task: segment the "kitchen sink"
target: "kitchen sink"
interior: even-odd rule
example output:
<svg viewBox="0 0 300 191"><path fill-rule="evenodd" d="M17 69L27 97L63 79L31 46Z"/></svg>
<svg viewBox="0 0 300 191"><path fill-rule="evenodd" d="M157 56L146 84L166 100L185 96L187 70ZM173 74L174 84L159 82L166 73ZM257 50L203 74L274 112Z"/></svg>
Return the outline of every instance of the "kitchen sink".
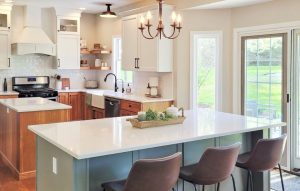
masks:
<svg viewBox="0 0 300 191"><path fill-rule="evenodd" d="M100 109L105 109L105 102L104 91L88 91L87 94L87 103L92 106Z"/></svg>

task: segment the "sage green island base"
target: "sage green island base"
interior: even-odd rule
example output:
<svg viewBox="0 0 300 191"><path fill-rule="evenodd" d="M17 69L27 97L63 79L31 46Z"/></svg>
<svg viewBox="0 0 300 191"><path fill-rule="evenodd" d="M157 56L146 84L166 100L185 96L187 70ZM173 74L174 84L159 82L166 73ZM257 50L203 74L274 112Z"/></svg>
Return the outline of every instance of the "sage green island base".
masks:
<svg viewBox="0 0 300 191"><path fill-rule="evenodd" d="M154 158L166 156L178 152L183 152L182 165L188 165L198 162L205 149L209 147L222 146L233 144L240 141L243 145L241 153L247 152L251 150L253 143L260 138L268 138L268 132L259 131L257 132L240 134L210 139L179 144L142 150L104 156L87 159L79 160L59 149L50 143L41 138L37 138L37 191L102 191L101 184L108 181L122 179L126 178L134 162L140 159L149 158ZM269 190L269 173L257 173L254 177L254 191L265 191ZM240 191L246 190L247 172L236 167L234 174L236 181L237 190ZM175 190L182 191L194 191L193 185L179 181ZM233 190L231 179L221 183L221 188L226 191ZM57 175L52 172L53 159L54 156L57 160ZM216 186L207 186L206 191L212 191L216 190Z"/></svg>
<svg viewBox="0 0 300 191"><path fill-rule="evenodd" d="M37 135L37 191L102 191L101 184L104 182L123 179L127 177L129 172L135 161L140 159L164 157L178 152L182 152L182 166L197 163L205 150L209 147L227 146L238 142L242 143L241 154L252 150L257 141L262 138L268 138L270 128L285 126L285 123L273 121L266 121L259 119L224 113L203 109L199 109L198 111L186 111L186 119L183 124L174 125L145 129L138 129L132 128L130 123L126 121L126 118L116 118L42 125L30 126L29 129ZM269 183L270 179L269 173L254 173L254 191L269 191L270 187ZM234 176L236 180L237 191L245 191L247 182L247 171L235 167ZM176 190L181 191L194 191L193 185L179 180L176 186ZM233 190L231 178L221 183L221 190L226 191ZM216 191L216 185L206 186L206 191Z"/></svg>

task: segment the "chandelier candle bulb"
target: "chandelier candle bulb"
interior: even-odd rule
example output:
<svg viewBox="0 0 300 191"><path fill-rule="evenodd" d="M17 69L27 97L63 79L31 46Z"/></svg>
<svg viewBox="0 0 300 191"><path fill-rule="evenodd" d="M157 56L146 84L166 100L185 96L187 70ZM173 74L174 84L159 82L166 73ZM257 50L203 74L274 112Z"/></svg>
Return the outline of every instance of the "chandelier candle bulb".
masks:
<svg viewBox="0 0 300 191"><path fill-rule="evenodd" d="M143 15L140 19L141 28L145 23L145 19Z"/></svg>
<svg viewBox="0 0 300 191"><path fill-rule="evenodd" d="M147 20L150 21L152 17L152 15L150 11L148 11L147 14Z"/></svg>
<svg viewBox="0 0 300 191"><path fill-rule="evenodd" d="M176 21L177 16L175 12L173 12L172 15L172 20L174 24Z"/></svg>
<svg viewBox="0 0 300 191"><path fill-rule="evenodd" d="M177 17L177 22L180 27L182 20L182 18L180 14L179 13Z"/></svg>

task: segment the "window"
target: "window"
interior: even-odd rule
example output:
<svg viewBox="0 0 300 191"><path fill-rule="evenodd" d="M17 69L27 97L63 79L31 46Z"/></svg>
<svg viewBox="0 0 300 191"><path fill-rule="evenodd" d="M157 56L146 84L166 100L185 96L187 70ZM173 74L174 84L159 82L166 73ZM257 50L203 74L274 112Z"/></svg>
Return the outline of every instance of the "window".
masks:
<svg viewBox="0 0 300 191"><path fill-rule="evenodd" d="M126 85L128 83L131 84L133 83L133 72L131 71L123 71L122 68L122 41L120 37L117 37L113 38L113 68L115 75L116 73L117 78L123 80Z"/></svg>
<svg viewBox="0 0 300 191"><path fill-rule="evenodd" d="M221 51L220 47L222 34L221 32L204 32L206 33L198 32L193 32L191 36L191 61L192 59L191 68L191 75L192 73L191 81L191 102L192 108L206 108L219 109L221 97L220 90L217 88L221 87L220 85L220 76L218 72L220 68L220 61Z"/></svg>

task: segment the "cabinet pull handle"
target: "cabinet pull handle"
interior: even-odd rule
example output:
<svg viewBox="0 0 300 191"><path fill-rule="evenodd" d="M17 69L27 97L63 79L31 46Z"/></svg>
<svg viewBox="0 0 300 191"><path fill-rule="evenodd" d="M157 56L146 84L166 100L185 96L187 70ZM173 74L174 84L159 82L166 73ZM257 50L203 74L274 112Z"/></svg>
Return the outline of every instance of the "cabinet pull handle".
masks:
<svg viewBox="0 0 300 191"><path fill-rule="evenodd" d="M137 58L135 58L135 67L134 67L136 70L137 66Z"/></svg>
<svg viewBox="0 0 300 191"><path fill-rule="evenodd" d="M137 65L136 69L140 69L139 64L139 62L140 58L136 58L137 64Z"/></svg>
<svg viewBox="0 0 300 191"><path fill-rule="evenodd" d="M60 59L57 59L58 65L59 68L60 66Z"/></svg>
<svg viewBox="0 0 300 191"><path fill-rule="evenodd" d="M8 58L8 66L10 69L11 65L11 58Z"/></svg>

